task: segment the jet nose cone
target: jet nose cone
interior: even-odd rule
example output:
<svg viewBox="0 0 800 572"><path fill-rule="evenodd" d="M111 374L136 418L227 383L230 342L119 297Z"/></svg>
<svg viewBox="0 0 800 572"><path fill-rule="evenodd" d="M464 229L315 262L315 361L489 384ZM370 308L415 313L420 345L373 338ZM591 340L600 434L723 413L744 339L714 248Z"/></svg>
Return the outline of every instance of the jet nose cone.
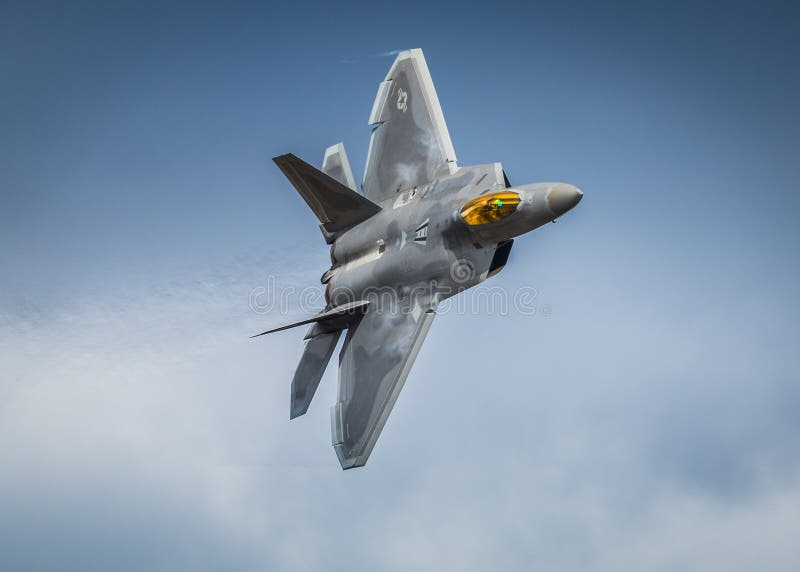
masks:
<svg viewBox="0 0 800 572"><path fill-rule="evenodd" d="M550 209L557 218L573 208L579 203L583 196L583 193L576 186L560 183L551 188L547 196L547 202Z"/></svg>

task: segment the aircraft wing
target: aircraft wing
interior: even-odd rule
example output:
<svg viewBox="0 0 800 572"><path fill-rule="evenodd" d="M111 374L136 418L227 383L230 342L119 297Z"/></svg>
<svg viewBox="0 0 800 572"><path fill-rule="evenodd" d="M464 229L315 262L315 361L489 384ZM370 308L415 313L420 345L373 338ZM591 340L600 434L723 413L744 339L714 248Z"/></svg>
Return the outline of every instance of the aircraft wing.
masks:
<svg viewBox="0 0 800 572"><path fill-rule="evenodd" d="M400 53L380 86L370 115L369 124L375 126L372 133L362 188L364 195L374 202L381 202L395 196L398 190L404 190L422 185L454 172L457 167L455 154L434 86L422 50L415 49Z"/></svg>
<svg viewBox="0 0 800 572"><path fill-rule="evenodd" d="M349 329L340 356L338 403L331 408L332 432L333 444L343 469L364 466L390 413L435 315L433 310L425 310L417 304L410 311L400 310L394 311L382 310L380 304L371 305L357 326Z"/></svg>

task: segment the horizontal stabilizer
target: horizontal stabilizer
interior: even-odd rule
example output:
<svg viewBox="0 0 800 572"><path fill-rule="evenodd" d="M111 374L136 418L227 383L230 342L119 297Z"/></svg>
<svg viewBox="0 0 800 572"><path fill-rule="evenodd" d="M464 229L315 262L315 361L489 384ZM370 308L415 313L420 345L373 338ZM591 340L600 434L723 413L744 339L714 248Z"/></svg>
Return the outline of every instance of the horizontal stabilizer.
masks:
<svg viewBox="0 0 800 572"><path fill-rule="evenodd" d="M381 210L379 206L329 175L319 170L292 154L286 154L272 159L293 185L320 221L322 229L329 234L334 234L345 230L369 218Z"/></svg>
<svg viewBox="0 0 800 572"><path fill-rule="evenodd" d="M287 325L265 331L256 335L250 336L252 338L312 323L324 323L333 327L333 329L343 329L356 318L361 316L365 312L370 301L364 300L347 303L324 311L311 318Z"/></svg>
<svg viewBox="0 0 800 572"><path fill-rule="evenodd" d="M327 333L323 333L309 339L306 343L303 354L294 374L291 387L290 420L306 413L341 335L341 329Z"/></svg>
<svg viewBox="0 0 800 572"><path fill-rule="evenodd" d="M357 189L349 162L343 143L341 142L329 147L325 151L322 167L321 171L330 176L354 191Z"/></svg>

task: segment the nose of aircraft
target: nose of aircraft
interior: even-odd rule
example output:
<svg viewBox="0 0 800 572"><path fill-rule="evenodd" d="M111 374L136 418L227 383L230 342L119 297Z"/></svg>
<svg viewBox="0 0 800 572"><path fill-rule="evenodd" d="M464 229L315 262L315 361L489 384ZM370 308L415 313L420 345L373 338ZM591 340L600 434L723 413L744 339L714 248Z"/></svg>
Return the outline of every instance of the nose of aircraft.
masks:
<svg viewBox="0 0 800 572"><path fill-rule="evenodd" d="M583 193L575 186L563 183L560 183L553 186L549 191L547 197L547 202L550 209L557 218L573 208L578 204L583 196Z"/></svg>

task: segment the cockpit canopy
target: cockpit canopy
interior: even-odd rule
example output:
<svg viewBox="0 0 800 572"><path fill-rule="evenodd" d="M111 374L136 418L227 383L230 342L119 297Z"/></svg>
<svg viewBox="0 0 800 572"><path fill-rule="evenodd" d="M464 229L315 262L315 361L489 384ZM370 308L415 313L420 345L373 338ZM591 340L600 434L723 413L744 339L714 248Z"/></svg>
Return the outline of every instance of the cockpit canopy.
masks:
<svg viewBox="0 0 800 572"><path fill-rule="evenodd" d="M477 226L491 223L499 221L514 213L520 203L520 198L518 194L507 190L483 195L471 200L461 209L460 214L463 220L470 226Z"/></svg>

